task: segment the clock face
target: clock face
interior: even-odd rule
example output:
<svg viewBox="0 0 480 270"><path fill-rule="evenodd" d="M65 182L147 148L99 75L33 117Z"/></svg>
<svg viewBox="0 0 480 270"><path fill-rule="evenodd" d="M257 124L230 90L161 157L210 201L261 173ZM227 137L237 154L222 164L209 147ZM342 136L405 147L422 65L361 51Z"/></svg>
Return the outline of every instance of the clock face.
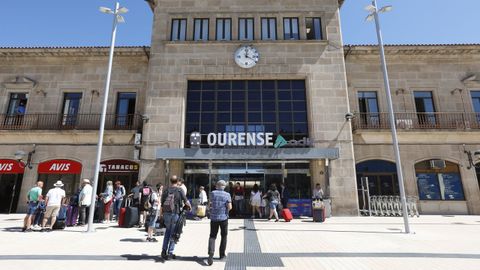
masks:
<svg viewBox="0 0 480 270"><path fill-rule="evenodd" d="M254 67L257 63L259 59L259 55L258 50L254 47L249 45L245 45L237 49L234 55L235 62L241 67L244 68L250 68Z"/></svg>

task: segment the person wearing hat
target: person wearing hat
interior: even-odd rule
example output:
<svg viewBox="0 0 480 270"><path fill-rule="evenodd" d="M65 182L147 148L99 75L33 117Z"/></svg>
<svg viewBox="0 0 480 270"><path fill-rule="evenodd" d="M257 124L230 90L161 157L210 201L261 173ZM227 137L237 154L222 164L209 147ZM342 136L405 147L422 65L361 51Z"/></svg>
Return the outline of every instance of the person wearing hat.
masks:
<svg viewBox="0 0 480 270"><path fill-rule="evenodd" d="M42 230L47 231L51 231L54 224L55 224L56 218L60 210L63 200L65 197L65 190L61 189L64 186L63 181L59 180L54 184L54 188L50 189L47 194L45 202L46 208L42 225ZM50 220L49 227L45 227L49 218Z"/></svg>
<svg viewBox="0 0 480 270"><path fill-rule="evenodd" d="M210 234L208 248L208 265L213 265L213 257L215 250L215 243L219 228L221 231L220 256L220 260L223 260L226 256L226 250L228 227L228 222L229 212L232 208L232 202L231 195L224 191L227 183L223 180L219 180L216 184L216 190L212 191L210 198L210 217L211 221L210 230Z"/></svg>
<svg viewBox="0 0 480 270"><path fill-rule="evenodd" d="M78 225L80 226L84 226L85 224L86 217L88 216L89 210L92 200L92 191L93 189L90 183L90 180L86 178L82 180L82 189L79 195L79 218Z"/></svg>

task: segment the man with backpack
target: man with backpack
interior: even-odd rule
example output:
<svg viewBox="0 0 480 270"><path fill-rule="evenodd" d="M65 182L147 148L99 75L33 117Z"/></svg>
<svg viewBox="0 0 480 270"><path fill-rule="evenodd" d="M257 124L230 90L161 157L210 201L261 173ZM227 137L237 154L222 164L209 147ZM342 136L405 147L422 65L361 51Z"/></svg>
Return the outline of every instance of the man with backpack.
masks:
<svg viewBox="0 0 480 270"><path fill-rule="evenodd" d="M170 178L170 187L164 191L161 198L162 212L163 217L166 228L166 231L164 237L162 251L161 255L164 260L175 259L176 257L173 253L175 246L175 241L172 237L175 231L175 227L179 217L183 202L188 210L192 208L183 190L178 187L178 179L175 175Z"/></svg>
<svg viewBox="0 0 480 270"><path fill-rule="evenodd" d="M232 200L230 194L224 191L227 183L223 180L219 180L216 184L216 190L212 191L210 198L210 217L211 221L210 226L210 233L208 249L208 265L213 265L213 257L215 249L215 243L219 228L221 231L220 256L220 260L226 259L226 249L228 229L228 222L229 212L232 208Z"/></svg>

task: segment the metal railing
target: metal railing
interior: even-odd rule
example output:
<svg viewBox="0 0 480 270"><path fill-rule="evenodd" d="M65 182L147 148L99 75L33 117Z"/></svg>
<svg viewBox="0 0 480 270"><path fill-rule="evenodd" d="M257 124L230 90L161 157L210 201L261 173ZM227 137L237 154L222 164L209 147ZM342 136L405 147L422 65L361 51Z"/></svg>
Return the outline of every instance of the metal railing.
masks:
<svg viewBox="0 0 480 270"><path fill-rule="evenodd" d="M0 114L0 130L74 130L99 130L101 114L34 114L16 115ZM112 130L136 130L142 128L142 116L138 114L125 115L107 114L106 116L105 129Z"/></svg>
<svg viewBox="0 0 480 270"><path fill-rule="evenodd" d="M459 130L480 129L480 113L448 113L444 112L426 113L414 113L395 113L396 128L400 130L419 129L454 129ZM390 123L388 113L357 113L352 122L353 130L364 129L390 129Z"/></svg>

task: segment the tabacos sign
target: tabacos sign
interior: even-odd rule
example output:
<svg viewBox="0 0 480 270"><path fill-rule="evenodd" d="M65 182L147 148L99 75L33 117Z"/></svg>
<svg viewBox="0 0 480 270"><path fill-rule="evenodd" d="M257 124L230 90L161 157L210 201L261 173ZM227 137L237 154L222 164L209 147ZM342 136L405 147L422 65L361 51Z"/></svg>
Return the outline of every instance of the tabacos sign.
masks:
<svg viewBox="0 0 480 270"><path fill-rule="evenodd" d="M100 172L105 173L123 173L138 172L139 170L139 164L128 160L123 160L117 159L115 160L109 160L102 162L101 161L101 165Z"/></svg>
<svg viewBox="0 0 480 270"><path fill-rule="evenodd" d="M262 146L267 148L270 147L278 148L287 147L308 147L312 145L310 139L305 137L300 140L286 140L283 136L279 135L275 137L273 133L253 132L229 132L225 133L209 133L207 136L207 143L210 147L221 146L226 146L255 147ZM190 142L192 146L200 146L201 140L201 133L195 132L190 135Z"/></svg>
<svg viewBox="0 0 480 270"><path fill-rule="evenodd" d="M41 174L80 174L82 166L81 163L72 160L58 159L56 160L52 160L40 163L38 167L38 173Z"/></svg>

